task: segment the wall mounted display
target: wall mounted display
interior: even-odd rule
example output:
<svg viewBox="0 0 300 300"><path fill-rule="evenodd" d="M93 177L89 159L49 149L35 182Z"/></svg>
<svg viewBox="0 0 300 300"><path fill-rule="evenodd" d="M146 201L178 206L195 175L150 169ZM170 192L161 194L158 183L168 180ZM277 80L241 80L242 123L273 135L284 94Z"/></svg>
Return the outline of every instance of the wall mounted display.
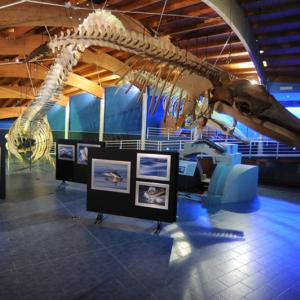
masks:
<svg viewBox="0 0 300 300"><path fill-rule="evenodd" d="M131 165L131 161L122 161L103 159L92 159L91 180L91 189L98 190L115 192L120 193L130 193L130 183Z"/></svg>
<svg viewBox="0 0 300 300"><path fill-rule="evenodd" d="M151 182L145 182L137 181L136 184L135 205L140 206L158 209L163 209L168 210L169 204L169 186L168 184L164 184Z"/></svg>
<svg viewBox="0 0 300 300"><path fill-rule="evenodd" d="M77 162L78 164L87 165L88 163L88 147L93 147L98 148L102 147L98 144L92 144L78 143L77 146Z"/></svg>
<svg viewBox="0 0 300 300"><path fill-rule="evenodd" d="M62 144L58 144L58 159L61 160L75 161L75 146L73 145Z"/></svg>
<svg viewBox="0 0 300 300"><path fill-rule="evenodd" d="M169 181L170 179L170 173L171 155L156 154L150 153L152 154L146 153L137 153L137 164L136 177L139 178L153 180Z"/></svg>

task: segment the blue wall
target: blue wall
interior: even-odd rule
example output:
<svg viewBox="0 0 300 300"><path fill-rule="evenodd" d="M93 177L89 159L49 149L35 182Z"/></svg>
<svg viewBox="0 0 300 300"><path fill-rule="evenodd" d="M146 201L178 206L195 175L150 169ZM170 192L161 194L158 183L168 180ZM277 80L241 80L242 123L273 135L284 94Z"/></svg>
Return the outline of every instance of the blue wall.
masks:
<svg viewBox="0 0 300 300"><path fill-rule="evenodd" d="M76 95L71 97L70 102L70 131L79 132L99 132L100 103L100 100L95 96L87 93Z"/></svg>
<svg viewBox="0 0 300 300"><path fill-rule="evenodd" d="M64 131L65 127L65 107L57 104L55 104L47 114L49 123L53 131Z"/></svg>
<svg viewBox="0 0 300 300"><path fill-rule="evenodd" d="M105 101L105 133L122 134L134 134L132 135L140 134L141 130L141 121L142 107L141 102L138 102L139 90L133 86L129 92L125 95L126 88L129 86L127 85L121 88L117 95L114 95L117 87L112 87L106 88Z"/></svg>
<svg viewBox="0 0 300 300"><path fill-rule="evenodd" d="M10 129L11 126L13 122L14 122L16 118L9 118L5 119L0 119L0 129Z"/></svg>
<svg viewBox="0 0 300 300"><path fill-rule="evenodd" d="M162 98L159 104L155 113L148 112L147 115L147 127L152 127L159 128L164 114L163 104L162 104L164 99ZM152 96L152 89L148 89L147 108L148 109L149 109ZM152 111L154 108L158 97L155 97L155 100L152 107Z"/></svg>

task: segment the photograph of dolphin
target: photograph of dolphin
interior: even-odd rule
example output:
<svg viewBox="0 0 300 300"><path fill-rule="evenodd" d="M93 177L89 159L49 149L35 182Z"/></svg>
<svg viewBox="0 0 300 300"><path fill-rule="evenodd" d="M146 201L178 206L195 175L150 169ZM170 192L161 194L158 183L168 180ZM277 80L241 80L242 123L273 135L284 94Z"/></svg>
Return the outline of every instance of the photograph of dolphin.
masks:
<svg viewBox="0 0 300 300"><path fill-rule="evenodd" d="M138 153L137 156L137 178L149 179L156 180L169 181L170 179L170 165L171 157L170 155L154 154Z"/></svg>
<svg viewBox="0 0 300 300"><path fill-rule="evenodd" d="M65 160L74 161L75 159L75 146L73 145L62 144L58 144L58 159L61 160Z"/></svg>
<svg viewBox="0 0 300 300"><path fill-rule="evenodd" d="M97 190L109 191L113 192L124 193L130 193L130 178L131 162L127 161L120 161L101 159L92 159L92 175L91 188Z"/></svg>
<svg viewBox="0 0 300 300"><path fill-rule="evenodd" d="M88 144L78 143L77 146L77 163L80 164L87 165L88 163L88 147L95 147L100 148L100 145L94 144Z"/></svg>
<svg viewBox="0 0 300 300"><path fill-rule="evenodd" d="M159 209L168 209L169 197L169 186L168 184L164 184L149 182L145 182L137 181L136 184L136 192L135 205L137 206L141 206Z"/></svg>

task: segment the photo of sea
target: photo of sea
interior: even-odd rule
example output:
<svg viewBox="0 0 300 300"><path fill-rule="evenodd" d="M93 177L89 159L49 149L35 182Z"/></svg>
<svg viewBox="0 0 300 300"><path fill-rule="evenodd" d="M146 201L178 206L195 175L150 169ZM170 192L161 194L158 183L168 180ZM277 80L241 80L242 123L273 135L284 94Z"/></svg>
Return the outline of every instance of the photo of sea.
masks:
<svg viewBox="0 0 300 300"><path fill-rule="evenodd" d="M169 180L170 166L170 156L168 155L145 154L144 154L138 153L137 166L137 177L142 178L154 179L163 180Z"/></svg>
<svg viewBox="0 0 300 300"><path fill-rule="evenodd" d="M92 189L100 190L117 192L122 193L130 193L130 173L131 163L124 161L118 161L98 159L92 159Z"/></svg>

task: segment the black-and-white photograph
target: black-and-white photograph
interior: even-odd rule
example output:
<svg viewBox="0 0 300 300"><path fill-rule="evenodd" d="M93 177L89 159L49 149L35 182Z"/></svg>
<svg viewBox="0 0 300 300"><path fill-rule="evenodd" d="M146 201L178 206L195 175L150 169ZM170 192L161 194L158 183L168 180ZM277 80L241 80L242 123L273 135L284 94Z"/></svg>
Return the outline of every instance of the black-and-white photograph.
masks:
<svg viewBox="0 0 300 300"><path fill-rule="evenodd" d="M87 165L88 163L88 147L91 147L100 148L100 145L94 144L90 144L78 143L77 146L77 162L78 164Z"/></svg>
<svg viewBox="0 0 300 300"><path fill-rule="evenodd" d="M127 161L122 161L99 159L92 159L92 176L91 187L92 189L108 191L116 192L121 193L130 193L130 178L131 162Z"/></svg>
<svg viewBox="0 0 300 300"><path fill-rule="evenodd" d="M135 205L140 206L152 208L161 209L167 210L169 206L169 185L167 184L156 183L150 182L144 182L138 181L137 180L136 185Z"/></svg>
<svg viewBox="0 0 300 300"><path fill-rule="evenodd" d="M137 168L136 177L139 178L155 180L169 181L170 179L170 169L171 157L170 155L154 154L138 153L137 156Z"/></svg>
<svg viewBox="0 0 300 300"><path fill-rule="evenodd" d="M58 158L59 160L63 160L74 161L75 159L75 146L73 145L62 144L58 144Z"/></svg>

